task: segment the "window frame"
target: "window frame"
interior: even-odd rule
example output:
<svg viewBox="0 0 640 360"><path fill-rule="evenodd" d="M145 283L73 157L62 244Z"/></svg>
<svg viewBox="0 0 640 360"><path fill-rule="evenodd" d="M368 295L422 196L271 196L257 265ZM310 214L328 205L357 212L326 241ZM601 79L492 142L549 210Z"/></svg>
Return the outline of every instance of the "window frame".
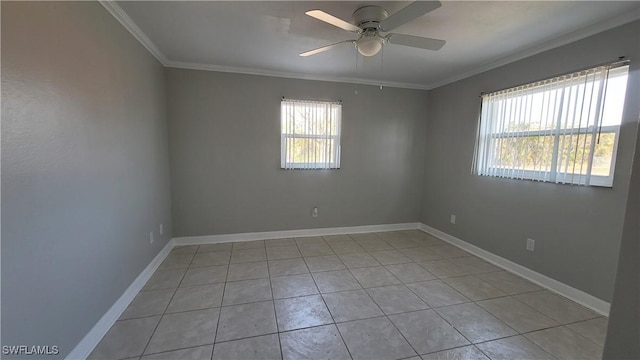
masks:
<svg viewBox="0 0 640 360"><path fill-rule="evenodd" d="M286 170L336 170L341 168L341 137L342 115L342 101L336 101L305 100L285 98L281 98L281 127L280 131L281 137L281 161L280 168ZM330 111L334 110L334 106L338 107L335 121L336 133L327 134L323 135L319 134L302 134L290 133L285 132L285 123L283 105L285 102L306 104L306 106L321 104L325 106L329 106ZM331 149L328 153L330 157L334 161L316 162L298 162L294 161L290 162L287 161L287 141L297 139L321 139L326 140L331 143Z"/></svg>
<svg viewBox="0 0 640 360"><path fill-rule="evenodd" d="M480 130L484 112L480 111L476 144L474 148L474 160L472 172L478 175L485 176L507 178L518 180L528 180L561 184L586 185L586 174L561 171L557 171L557 159L560 155L559 143L561 136L581 136L586 135L599 136L603 134L613 134L614 142L612 146L611 161L609 165L609 175L598 175L593 173L589 175L589 186L613 187L614 175L620 137L620 130L624 114L621 115L620 124L614 125L599 125L596 130L594 125L577 127L568 127L562 128L558 126L551 129L522 131L498 132L484 135L495 139L514 139L530 137L549 137L553 142L552 164L548 170L528 170L510 167L488 166L481 172L477 161L482 135ZM481 98L487 95L520 88L524 86L543 87L540 83L551 82L564 75L560 75L507 89L481 94ZM628 78L630 69L628 60L610 64L609 71L623 67L627 67L626 74ZM571 178L578 177L578 181L558 181L559 177ZM496 145L492 139L486 146L490 148ZM588 71L600 67L596 66L582 71ZM517 172L518 176L512 176L508 173ZM529 95L525 93L516 97L523 97ZM610 78L606 78L605 88ZM603 101L603 110L605 105Z"/></svg>
<svg viewBox="0 0 640 360"><path fill-rule="evenodd" d="M581 175L579 174L564 172L554 171L555 167L551 166L550 171L534 170L529 170L495 167L488 167L486 176L497 177L505 177L495 174L504 171L518 171L521 175L515 180L520 179L556 183L557 177L562 176L568 177ZM590 174L590 186L612 187L614 175L618 145L620 130L620 125L609 125L600 127L598 134L614 134L615 141L611 158L610 171L608 176ZM563 136L570 135L566 129L553 129L551 130L537 130L516 132L497 134L491 134L491 138L514 138L512 139L537 136L546 136L556 138ZM572 135L588 135L594 132L593 126L588 127L572 128ZM554 158L558 156L557 148L553 154ZM541 174L544 180L538 178L542 177L535 174ZM574 185L584 185L582 182ZM566 182L566 184L571 184L571 182ZM512 136L509 134L517 134Z"/></svg>

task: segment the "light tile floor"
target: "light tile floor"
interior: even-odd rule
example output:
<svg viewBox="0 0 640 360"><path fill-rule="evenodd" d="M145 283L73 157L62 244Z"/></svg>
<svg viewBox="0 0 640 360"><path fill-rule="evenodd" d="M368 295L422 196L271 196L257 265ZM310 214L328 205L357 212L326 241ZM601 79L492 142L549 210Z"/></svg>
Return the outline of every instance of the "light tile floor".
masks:
<svg viewBox="0 0 640 360"><path fill-rule="evenodd" d="M420 231L391 232L284 239L176 247L91 354L92 359L468 359L600 359L608 320L573 302L546 290Z"/></svg>

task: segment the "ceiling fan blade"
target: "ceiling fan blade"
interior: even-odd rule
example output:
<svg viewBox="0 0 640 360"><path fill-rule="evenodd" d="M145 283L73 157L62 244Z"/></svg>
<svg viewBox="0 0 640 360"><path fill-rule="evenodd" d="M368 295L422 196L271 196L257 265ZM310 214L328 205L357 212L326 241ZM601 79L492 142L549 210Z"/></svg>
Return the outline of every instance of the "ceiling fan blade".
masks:
<svg viewBox="0 0 640 360"><path fill-rule="evenodd" d="M445 45L446 41L438 39L429 38L409 35L401 34L390 34L386 36L386 40L390 43L400 45L417 48L435 51L441 49Z"/></svg>
<svg viewBox="0 0 640 360"><path fill-rule="evenodd" d="M300 55L298 56L305 57L313 55L323 52L324 52L340 45L344 43L355 43L355 41L353 40L345 40L347 41L343 41L325 46L312 50L298 54Z"/></svg>
<svg viewBox="0 0 640 360"><path fill-rule="evenodd" d="M307 15L340 28L349 31L359 33L362 31L360 28L354 25L336 17L325 12L321 10L311 10L304 13Z"/></svg>
<svg viewBox="0 0 640 360"><path fill-rule="evenodd" d="M399 26L409 22L430 12L440 7L441 5L440 1L414 1L413 3L394 13L380 23L380 27L381 31L386 32L390 31Z"/></svg>

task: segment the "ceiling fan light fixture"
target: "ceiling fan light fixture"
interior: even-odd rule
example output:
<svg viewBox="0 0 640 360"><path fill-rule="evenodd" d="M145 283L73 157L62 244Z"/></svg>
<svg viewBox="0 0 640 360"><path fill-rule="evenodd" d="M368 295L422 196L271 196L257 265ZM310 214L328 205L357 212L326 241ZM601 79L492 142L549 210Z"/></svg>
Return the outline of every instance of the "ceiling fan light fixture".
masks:
<svg viewBox="0 0 640 360"><path fill-rule="evenodd" d="M384 44L384 39L377 36L374 35L370 36L363 36L356 41L356 46L359 53L364 56L369 57L373 56L380 52Z"/></svg>

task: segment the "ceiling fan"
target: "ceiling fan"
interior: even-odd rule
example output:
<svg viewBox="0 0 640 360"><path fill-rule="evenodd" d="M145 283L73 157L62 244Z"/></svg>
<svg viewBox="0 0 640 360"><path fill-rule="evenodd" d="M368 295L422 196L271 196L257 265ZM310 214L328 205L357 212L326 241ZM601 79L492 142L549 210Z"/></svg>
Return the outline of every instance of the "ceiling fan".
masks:
<svg viewBox="0 0 640 360"><path fill-rule="evenodd" d="M347 22L321 10L312 10L305 13L307 15L353 33L359 34L359 38L354 40L346 40L301 53L300 56L304 57L321 53L346 43L352 43L363 56L374 56L381 50L384 44L388 43L429 50L438 50L444 46L445 40L435 39L403 34L389 33L385 35L380 34L388 32L398 27L440 7L441 3L437 1L416 1L389 16L388 12L382 7L373 5L361 7L353 13L353 24Z"/></svg>

